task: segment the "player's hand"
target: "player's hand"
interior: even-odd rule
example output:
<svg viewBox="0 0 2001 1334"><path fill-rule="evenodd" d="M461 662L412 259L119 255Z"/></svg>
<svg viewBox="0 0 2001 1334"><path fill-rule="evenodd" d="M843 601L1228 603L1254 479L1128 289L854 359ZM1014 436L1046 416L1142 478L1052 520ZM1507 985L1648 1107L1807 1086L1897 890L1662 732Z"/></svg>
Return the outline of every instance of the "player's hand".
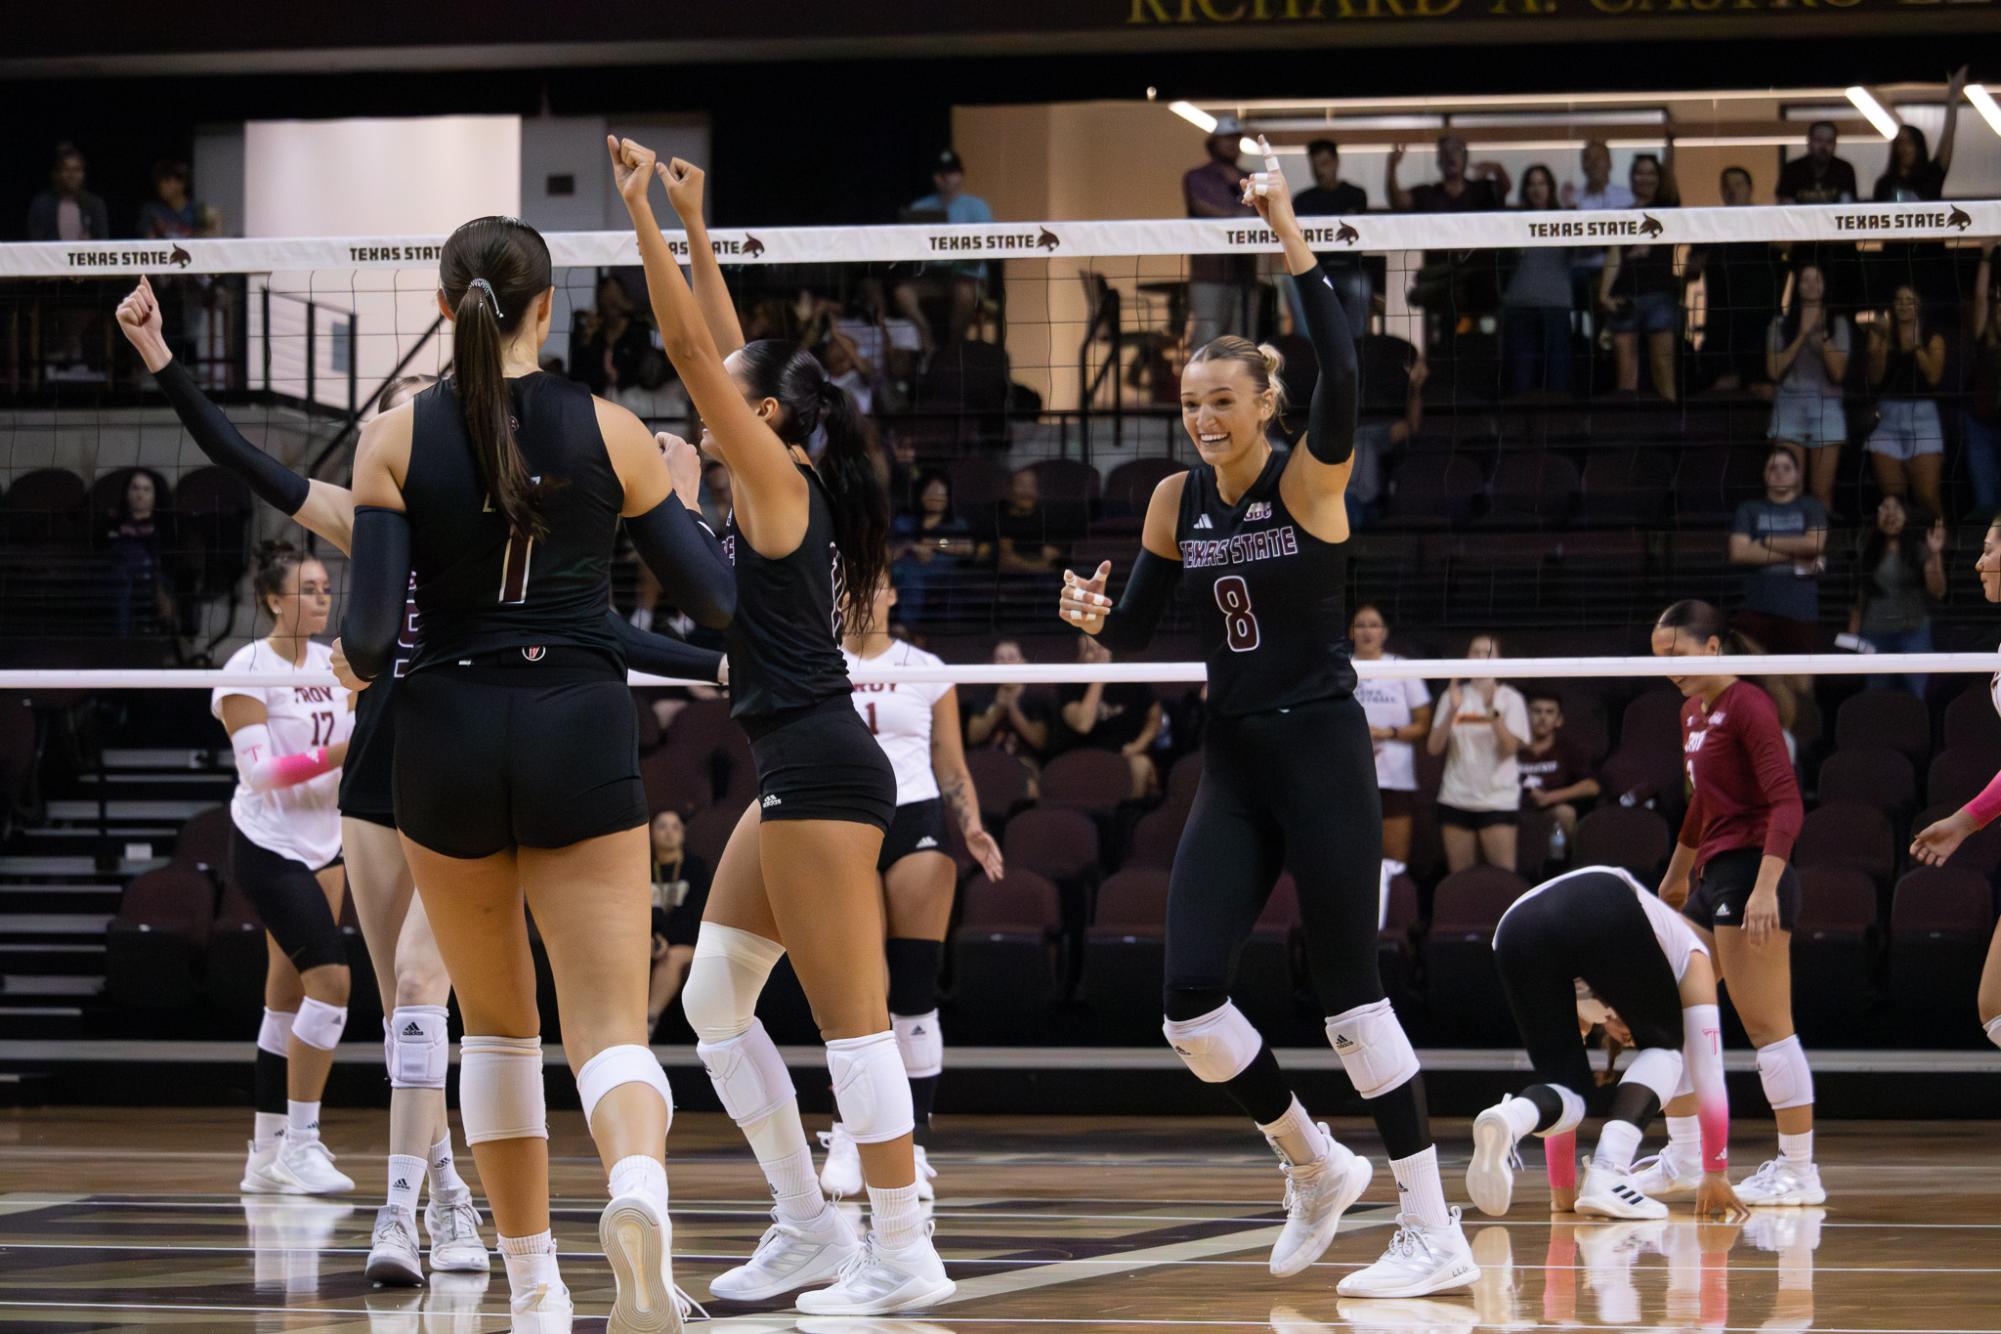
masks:
<svg viewBox="0 0 2001 1334"><path fill-rule="evenodd" d="M1072 570L1064 569L1064 587L1059 596L1059 615L1068 623L1093 637L1102 631L1106 614L1113 604L1105 592L1112 564L1104 560L1090 579L1082 578Z"/></svg>
<svg viewBox="0 0 2001 1334"><path fill-rule="evenodd" d="M693 164L677 157L667 163L654 165L665 186L668 199L678 216L685 221L701 218L704 198L705 172Z"/></svg>
<svg viewBox="0 0 2001 1334"><path fill-rule="evenodd" d="M664 431L655 434L655 438L669 471L676 494L685 508L700 517L700 483L702 467L699 454L694 447L680 437Z"/></svg>
<svg viewBox="0 0 2001 1334"><path fill-rule="evenodd" d="M164 339L160 305L148 279L142 275L137 286L117 307L116 319L122 333L139 353L149 372L157 373L172 360L172 354Z"/></svg>
<svg viewBox="0 0 2001 1334"><path fill-rule="evenodd" d="M1699 1182L1695 1206L1696 1217L1734 1221L1741 1221L1749 1217L1749 1210L1741 1201L1725 1174L1718 1172L1705 1172Z"/></svg>
<svg viewBox="0 0 2001 1334"><path fill-rule="evenodd" d="M1970 835L1977 831L1977 826L1963 808L1953 814L1926 827L1914 837L1910 846L1910 854L1913 859L1930 866L1943 866Z"/></svg>
<svg viewBox="0 0 2001 1334"><path fill-rule="evenodd" d="M1242 184L1242 202L1255 210L1261 219L1276 230L1296 226L1289 189L1280 160L1264 137L1260 136L1258 142L1263 158L1263 170L1246 177Z"/></svg>
<svg viewBox="0 0 2001 1334"><path fill-rule="evenodd" d="M632 140L608 136L607 141L616 186L621 197L630 208L645 203L657 164L654 152Z"/></svg>
<svg viewBox="0 0 2001 1334"><path fill-rule="evenodd" d="M354 671L344 651L342 640L336 637L331 645L331 656L330 667L342 686L352 692L358 692L366 689L372 683L359 677Z"/></svg>
<svg viewBox="0 0 2001 1334"><path fill-rule="evenodd" d="M1775 887L1760 885L1752 893L1745 907L1743 927L1752 946L1762 946L1774 938L1780 927L1777 891Z"/></svg>
<svg viewBox="0 0 2001 1334"><path fill-rule="evenodd" d="M1679 912L1685 906L1690 894L1690 885L1687 877L1669 877L1663 881L1658 890L1658 896L1663 903Z"/></svg>
<svg viewBox="0 0 2001 1334"><path fill-rule="evenodd" d="M964 840L968 851L980 866L990 881L1001 881L1004 876L1004 860L999 846L991 834L980 828L967 835Z"/></svg>

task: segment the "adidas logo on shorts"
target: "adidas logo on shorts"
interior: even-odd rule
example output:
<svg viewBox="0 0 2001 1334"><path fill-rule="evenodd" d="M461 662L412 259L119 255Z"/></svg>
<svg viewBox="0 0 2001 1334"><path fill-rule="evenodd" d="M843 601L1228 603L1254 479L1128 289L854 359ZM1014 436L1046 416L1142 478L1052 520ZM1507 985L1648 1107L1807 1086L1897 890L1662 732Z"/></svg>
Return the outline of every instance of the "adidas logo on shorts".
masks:
<svg viewBox="0 0 2001 1334"><path fill-rule="evenodd" d="M411 1020L401 1032L401 1036L406 1037L421 1037L423 1033L422 1027Z"/></svg>
<svg viewBox="0 0 2001 1334"><path fill-rule="evenodd" d="M1727 904L1720 904L1715 910L1713 915L1717 918L1722 918L1730 915L1730 910Z"/></svg>
<svg viewBox="0 0 2001 1334"><path fill-rule="evenodd" d="M927 835L923 837L914 845L916 850L935 849L939 846L937 841L934 837Z"/></svg>
<svg viewBox="0 0 2001 1334"><path fill-rule="evenodd" d="M761 809L766 809L780 806L782 803L781 799L775 794L765 795L760 804Z"/></svg>

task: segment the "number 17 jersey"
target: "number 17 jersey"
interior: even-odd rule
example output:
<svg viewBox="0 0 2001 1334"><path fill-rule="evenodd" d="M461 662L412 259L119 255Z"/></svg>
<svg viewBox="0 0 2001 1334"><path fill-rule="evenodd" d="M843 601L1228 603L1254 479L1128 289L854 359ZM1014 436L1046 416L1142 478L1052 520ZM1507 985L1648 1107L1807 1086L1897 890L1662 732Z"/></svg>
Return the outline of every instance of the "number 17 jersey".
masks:
<svg viewBox="0 0 2001 1334"><path fill-rule="evenodd" d="M1223 716L1243 716L1351 694L1356 683L1345 617L1346 543L1327 543L1309 533L1286 509L1279 484L1290 453L1275 449L1256 482L1232 505L1221 499L1213 467L1202 463L1189 468L1175 530L1183 568L1183 587L1191 602L1207 665L1210 709Z"/></svg>

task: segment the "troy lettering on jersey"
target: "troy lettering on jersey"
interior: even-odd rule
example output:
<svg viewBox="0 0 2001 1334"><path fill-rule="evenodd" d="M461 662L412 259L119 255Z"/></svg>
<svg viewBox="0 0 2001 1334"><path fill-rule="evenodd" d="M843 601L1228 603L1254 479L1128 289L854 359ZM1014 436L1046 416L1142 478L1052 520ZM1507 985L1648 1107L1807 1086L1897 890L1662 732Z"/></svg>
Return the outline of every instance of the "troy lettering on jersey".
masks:
<svg viewBox="0 0 2001 1334"><path fill-rule="evenodd" d="M334 688L326 686L294 686L294 703L313 703L332 702L334 698Z"/></svg>
<svg viewBox="0 0 2001 1334"><path fill-rule="evenodd" d="M1184 569L1237 565L1297 555L1299 547L1295 528L1289 524L1269 531L1234 535L1228 538L1212 540L1184 540L1179 543Z"/></svg>
<svg viewBox="0 0 2001 1334"><path fill-rule="evenodd" d="M892 692L896 690L896 683L890 682L858 682L853 685L854 693L865 693Z"/></svg>

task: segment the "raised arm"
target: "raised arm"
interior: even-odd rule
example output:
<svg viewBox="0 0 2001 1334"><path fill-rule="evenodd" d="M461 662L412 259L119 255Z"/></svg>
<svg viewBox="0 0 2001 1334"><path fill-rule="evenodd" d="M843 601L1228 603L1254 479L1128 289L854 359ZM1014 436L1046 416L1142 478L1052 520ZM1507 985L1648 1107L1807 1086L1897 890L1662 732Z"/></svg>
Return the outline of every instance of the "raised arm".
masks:
<svg viewBox="0 0 2001 1334"><path fill-rule="evenodd" d="M693 291L707 327L721 354L726 357L746 344L738 317L707 232L703 207L705 175L701 169L676 157L662 174L669 202L682 222L689 246L689 262Z"/></svg>
<svg viewBox="0 0 2001 1334"><path fill-rule="evenodd" d="M1413 206L1413 196L1399 183L1398 174L1406 150L1402 144L1395 144L1386 158L1386 186L1391 209L1400 212L1409 212Z"/></svg>
<svg viewBox="0 0 2001 1334"><path fill-rule="evenodd" d="M1949 76L1946 89L1944 119L1942 130L1933 156L1940 174L1942 187L1944 178L1949 172L1953 157L1962 94L1968 80L1969 68L1963 65Z"/></svg>

